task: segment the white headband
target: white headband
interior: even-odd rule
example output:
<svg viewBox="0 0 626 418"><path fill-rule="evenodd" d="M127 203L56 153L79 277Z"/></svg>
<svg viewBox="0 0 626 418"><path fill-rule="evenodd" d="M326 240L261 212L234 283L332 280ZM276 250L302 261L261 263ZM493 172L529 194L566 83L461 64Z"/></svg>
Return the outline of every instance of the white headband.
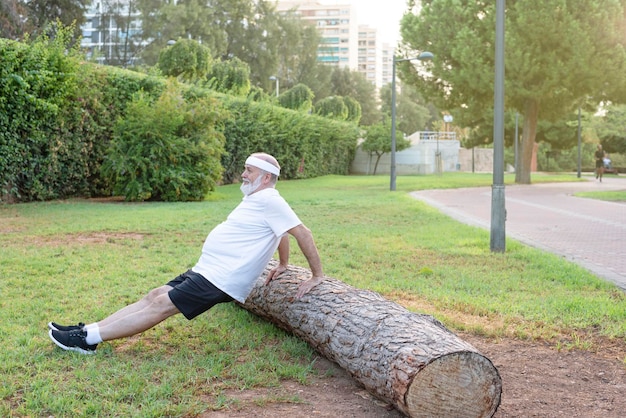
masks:
<svg viewBox="0 0 626 418"><path fill-rule="evenodd" d="M280 169L272 164L266 161L254 156L249 156L244 164L254 166L279 177L280 173Z"/></svg>

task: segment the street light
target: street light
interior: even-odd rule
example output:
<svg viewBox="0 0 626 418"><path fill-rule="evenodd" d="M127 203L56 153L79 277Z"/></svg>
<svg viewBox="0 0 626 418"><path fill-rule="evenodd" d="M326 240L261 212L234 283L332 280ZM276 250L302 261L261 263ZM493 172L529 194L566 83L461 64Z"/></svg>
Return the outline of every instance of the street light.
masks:
<svg viewBox="0 0 626 418"><path fill-rule="evenodd" d="M398 59L394 56L393 58L392 73L392 98L391 109L392 113L391 142L391 155L390 178L390 191L396 191L396 63L398 62L416 60L431 60L435 56L430 52L424 51L418 57Z"/></svg>
<svg viewBox="0 0 626 418"><path fill-rule="evenodd" d="M269 79L275 81L275 94L277 98L279 95L279 80L277 76L273 76L273 75L269 77Z"/></svg>
<svg viewBox="0 0 626 418"><path fill-rule="evenodd" d="M494 98L494 126L493 130L494 138L493 182L492 189L491 223L490 240L490 248L492 252L505 252L505 221L506 217L504 175L504 71L505 7L505 0L496 0L495 67Z"/></svg>
<svg viewBox="0 0 626 418"><path fill-rule="evenodd" d="M581 124L581 108L579 105L578 110L578 120L577 141L578 150L577 157L577 178L581 178Z"/></svg>

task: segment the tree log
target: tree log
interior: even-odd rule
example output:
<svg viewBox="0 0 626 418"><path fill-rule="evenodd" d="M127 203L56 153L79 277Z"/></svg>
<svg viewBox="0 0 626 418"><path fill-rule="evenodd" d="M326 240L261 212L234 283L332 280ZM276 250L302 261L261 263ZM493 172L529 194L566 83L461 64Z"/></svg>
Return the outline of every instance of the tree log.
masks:
<svg viewBox="0 0 626 418"><path fill-rule="evenodd" d="M268 272L277 262L273 259L257 281L243 308L273 323L307 342L322 355L342 367L372 394L410 417L493 417L500 403L502 387L501 377L492 362L471 345L459 338L431 316L413 313L373 292L354 288L336 279L328 278L300 299L294 299L299 284L310 276L309 270L290 265L290 269L265 287L264 282Z"/></svg>

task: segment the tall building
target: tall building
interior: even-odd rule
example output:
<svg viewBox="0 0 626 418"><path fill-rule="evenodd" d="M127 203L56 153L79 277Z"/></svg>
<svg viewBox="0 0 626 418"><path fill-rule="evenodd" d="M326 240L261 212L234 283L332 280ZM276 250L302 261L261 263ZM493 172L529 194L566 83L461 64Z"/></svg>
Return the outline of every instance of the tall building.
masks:
<svg viewBox="0 0 626 418"><path fill-rule="evenodd" d="M315 25L321 37L321 42L318 49L318 61L328 65L337 66L343 68L357 69L358 61L357 51L358 47L358 26L354 6L347 4L340 4L328 5L322 4L315 0L291 0L283 1L279 0L276 4L277 11L282 12L292 11L302 19Z"/></svg>
<svg viewBox="0 0 626 418"><path fill-rule="evenodd" d="M135 40L141 33L142 23L140 13L132 8L130 0L104 1L97 0L92 2L85 16L87 21L81 26L82 34L81 47L86 50L88 58L94 57L100 63L110 65L126 66L135 64L140 50L148 43Z"/></svg>
<svg viewBox="0 0 626 418"><path fill-rule="evenodd" d="M381 51L381 59L380 63L381 69L381 85L385 85L392 82L393 62L395 51L395 46L391 45L387 43L383 43Z"/></svg>
<svg viewBox="0 0 626 418"><path fill-rule="evenodd" d="M358 24L357 11L358 6L347 4L323 4L316 0L277 0L276 5L277 11L282 12L291 11L316 27L322 39L318 52L318 61L326 64L358 71L368 80L378 88L391 81L391 62L389 57L393 57L393 47L386 44L382 44L376 28Z"/></svg>
<svg viewBox="0 0 626 418"><path fill-rule="evenodd" d="M381 55L382 49L377 36L377 29L364 25L359 25L358 40L358 71L364 75L366 79L379 88L382 84L382 76Z"/></svg>

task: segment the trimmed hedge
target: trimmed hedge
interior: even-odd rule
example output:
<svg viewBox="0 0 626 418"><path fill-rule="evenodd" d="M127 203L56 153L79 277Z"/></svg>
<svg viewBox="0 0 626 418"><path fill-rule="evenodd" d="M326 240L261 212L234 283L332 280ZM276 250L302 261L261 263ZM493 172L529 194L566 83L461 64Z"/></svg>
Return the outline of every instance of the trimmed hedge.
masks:
<svg viewBox="0 0 626 418"><path fill-rule="evenodd" d="M129 132L123 132L129 107L137 95L156 102L166 89L166 78L82 62L75 51L68 51L63 36L58 36L53 40L40 40L28 45L0 38L0 202L44 200L77 196L105 196L131 189L120 186L122 171L102 170L103 162L122 158L124 146L120 141L142 143ZM147 188L134 189L137 193L125 196L135 199L195 200L214 187L217 173L223 170L222 183L238 181L245 159L250 153L262 151L272 154L281 162L283 179L307 178L328 174L347 174L355 152L359 131L356 124L338 121L232 96L191 85L179 85L180 93L186 105L173 120L179 117L199 100L204 100L218 117L205 119L213 133L223 134L226 143L209 142L210 150L201 146L193 152L185 153L185 143L178 143L181 135L197 138L199 134L181 130L169 139L175 152L198 163L198 158L217 158L223 167L216 167L209 162L194 164L197 170L207 170L211 173L193 173L177 169L177 159L172 155L163 157L168 169L154 175L162 182L171 182L173 189L146 178ZM154 150L168 146L153 147L148 136L143 144ZM178 106L171 106L170 113L179 112ZM181 190L180 185L198 190Z"/></svg>
<svg viewBox="0 0 626 418"><path fill-rule="evenodd" d="M275 156L281 165L281 178L286 179L309 178L329 174L348 174L350 165L355 155L359 130L357 125L328 119L263 103L258 103L224 96L224 104L231 114L224 127L227 154L221 159L224 169L224 181L229 182L237 181L247 156L255 152L266 152Z"/></svg>

